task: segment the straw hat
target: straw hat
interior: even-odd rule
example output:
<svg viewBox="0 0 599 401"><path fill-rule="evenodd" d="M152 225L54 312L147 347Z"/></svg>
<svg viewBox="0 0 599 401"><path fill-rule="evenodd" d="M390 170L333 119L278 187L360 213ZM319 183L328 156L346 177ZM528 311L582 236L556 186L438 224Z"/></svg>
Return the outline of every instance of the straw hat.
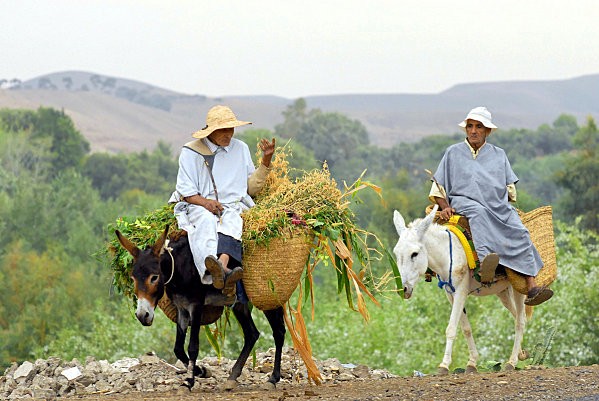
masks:
<svg viewBox="0 0 599 401"><path fill-rule="evenodd" d="M465 129L468 118L474 120L481 122L486 128L491 128L491 132L499 128L491 122L492 118L491 114L486 107L477 107L471 110L463 121L458 124L461 127Z"/></svg>
<svg viewBox="0 0 599 401"><path fill-rule="evenodd" d="M206 119L206 126L192 134L192 137L200 139L208 136L216 130L226 128L233 128L245 125L251 124L251 122L241 121L237 120L236 116L229 107L220 105L218 105L213 107L208 111Z"/></svg>

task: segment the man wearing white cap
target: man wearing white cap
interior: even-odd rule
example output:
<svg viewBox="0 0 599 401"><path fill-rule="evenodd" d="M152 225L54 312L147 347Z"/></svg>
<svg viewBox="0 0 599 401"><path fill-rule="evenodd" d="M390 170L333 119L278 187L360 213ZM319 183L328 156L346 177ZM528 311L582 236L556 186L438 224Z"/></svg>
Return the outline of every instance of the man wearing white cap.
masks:
<svg viewBox="0 0 599 401"><path fill-rule="evenodd" d="M434 181L429 198L438 204L441 218L447 220L455 213L462 215L468 219L476 252L481 261L480 274L482 283L492 283L498 263L526 276L528 294L525 304L530 305L537 305L551 298L553 294L551 289L537 286L534 279L543 265L538 252L532 243L529 232L521 221L515 209L509 202L516 202L516 189L515 184L518 180L503 149L486 142L487 137L498 128L492 122L491 113L484 107L476 107L469 112L467 116L459 125L466 133L465 141L448 147L434 175Z"/></svg>
<svg viewBox="0 0 599 401"><path fill-rule="evenodd" d="M206 126L191 135L196 139L184 145L180 154L176 190L168 202L177 202L174 209L179 228L187 231L190 245L196 267L204 284L211 284L229 298L234 298L237 282L242 278L243 272L241 265L242 255L241 239L243 224L241 213L248 208L253 206L252 196L259 192L264 184L275 148L275 140L262 139L259 144L263 153L260 166L256 170L248 147L243 141L233 138L234 128L252 123L238 120L229 107L219 105L211 108L207 113Z"/></svg>

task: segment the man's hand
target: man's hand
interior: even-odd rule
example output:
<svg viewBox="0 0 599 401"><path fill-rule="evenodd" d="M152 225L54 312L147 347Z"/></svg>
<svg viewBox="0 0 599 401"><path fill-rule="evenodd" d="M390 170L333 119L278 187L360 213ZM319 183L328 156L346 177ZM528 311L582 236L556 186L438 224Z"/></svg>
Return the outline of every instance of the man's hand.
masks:
<svg viewBox="0 0 599 401"><path fill-rule="evenodd" d="M223 212L224 208L222 204L216 200L204 198L204 199L201 205L202 206L209 211L214 214L220 217L222 210Z"/></svg>
<svg viewBox="0 0 599 401"><path fill-rule="evenodd" d="M454 210L449 204L445 198L435 197L435 202L439 205L439 209L438 210L440 218L444 220L449 220L455 212L455 208Z"/></svg>
<svg viewBox="0 0 599 401"><path fill-rule="evenodd" d="M215 200L202 197L198 194L191 196L183 198L187 203L198 205L203 207L210 212L218 216L219 216L224 209L223 205L219 202Z"/></svg>
<svg viewBox="0 0 599 401"><path fill-rule="evenodd" d="M453 215L455 213L455 209L452 208L448 206L440 211L440 215L441 219L445 220L449 220Z"/></svg>
<svg viewBox="0 0 599 401"><path fill-rule="evenodd" d="M266 139L262 138L260 141L259 146L262 151L263 154L262 159L262 164L267 167L270 167L271 160L274 153L275 147L275 138L272 139L272 142L270 142Z"/></svg>

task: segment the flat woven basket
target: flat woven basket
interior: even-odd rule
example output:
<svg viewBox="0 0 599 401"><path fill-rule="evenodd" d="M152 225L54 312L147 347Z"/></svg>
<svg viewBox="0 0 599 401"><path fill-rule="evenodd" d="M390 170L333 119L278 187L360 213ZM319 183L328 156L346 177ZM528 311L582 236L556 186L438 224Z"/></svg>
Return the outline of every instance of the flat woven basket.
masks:
<svg viewBox="0 0 599 401"><path fill-rule="evenodd" d="M307 229L297 229L291 234L270 240L268 244L256 244L249 241L244 241L243 268L244 266L243 281L246 292L253 305L261 310L272 310L287 302L298 285L309 257L313 241L313 237Z"/></svg>
<svg viewBox="0 0 599 401"><path fill-rule="evenodd" d="M518 210L521 220L530 232L531 239L539 253L544 264L543 268L539 272L535 280L538 286L548 286L557 278L557 265L555 247L551 206L543 206L526 213L524 213ZM514 288L519 292L523 294L527 294L527 287L525 277L519 273L507 268L506 270L508 278Z"/></svg>

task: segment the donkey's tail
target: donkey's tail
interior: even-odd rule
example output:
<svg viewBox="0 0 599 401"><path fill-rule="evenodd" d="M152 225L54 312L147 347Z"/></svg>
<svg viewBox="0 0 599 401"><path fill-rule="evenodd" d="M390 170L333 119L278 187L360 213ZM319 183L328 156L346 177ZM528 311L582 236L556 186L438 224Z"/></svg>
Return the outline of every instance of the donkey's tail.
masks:
<svg viewBox="0 0 599 401"><path fill-rule="evenodd" d="M525 312L527 321L530 321L532 318L534 308L533 306L525 305Z"/></svg>

